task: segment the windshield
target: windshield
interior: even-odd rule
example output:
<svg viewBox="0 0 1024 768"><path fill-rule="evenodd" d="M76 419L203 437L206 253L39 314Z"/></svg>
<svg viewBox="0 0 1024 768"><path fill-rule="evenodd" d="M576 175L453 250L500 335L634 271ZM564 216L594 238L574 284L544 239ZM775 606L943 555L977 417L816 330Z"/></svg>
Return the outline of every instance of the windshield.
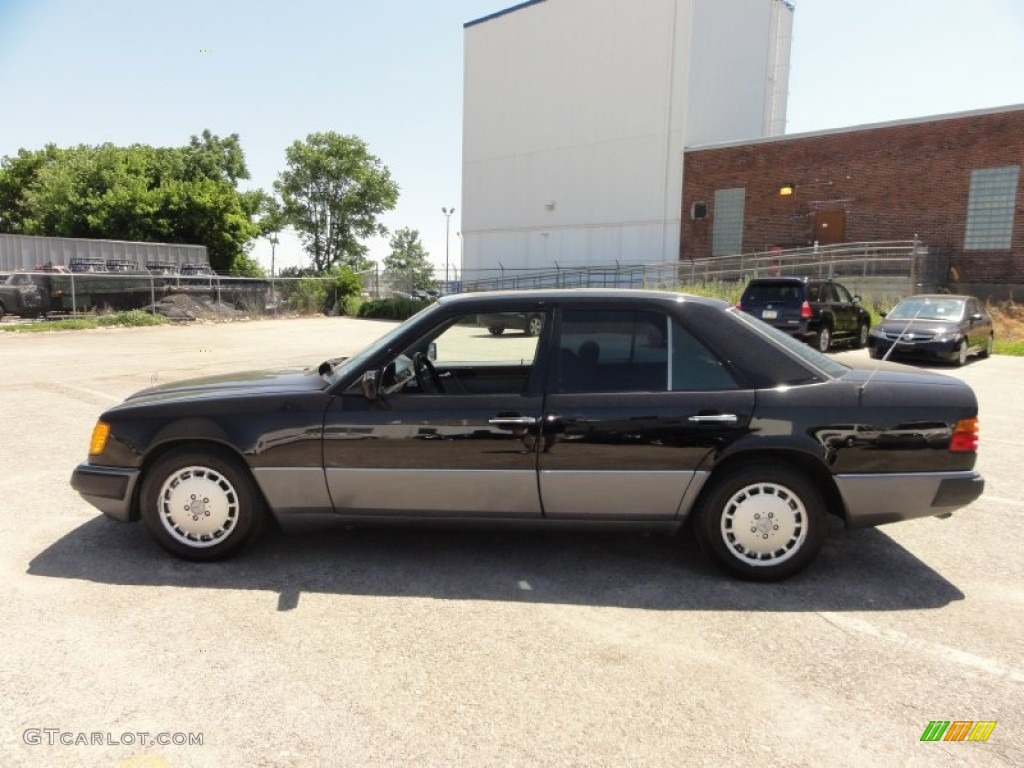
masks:
<svg viewBox="0 0 1024 768"><path fill-rule="evenodd" d="M329 376L331 383L334 383L353 369L361 367L365 362L387 347L406 329L407 325L423 316L436 310L439 305L435 303L426 307L404 322L397 325L385 334L373 342L355 355L346 359L330 372Z"/></svg>
<svg viewBox="0 0 1024 768"><path fill-rule="evenodd" d="M965 302L958 299L932 298L909 298L902 301L887 315L886 319L899 320L925 320L958 321L963 317Z"/></svg>

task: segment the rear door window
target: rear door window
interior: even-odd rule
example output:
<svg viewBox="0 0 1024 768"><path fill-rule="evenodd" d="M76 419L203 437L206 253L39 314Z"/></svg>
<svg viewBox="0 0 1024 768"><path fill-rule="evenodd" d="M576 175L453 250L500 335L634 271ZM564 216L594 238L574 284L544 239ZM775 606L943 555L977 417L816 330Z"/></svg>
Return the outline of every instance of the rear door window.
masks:
<svg viewBox="0 0 1024 768"><path fill-rule="evenodd" d="M736 383L717 358L682 326L661 312L618 310L567 310L563 313L555 367L556 391L561 393L699 391L737 389Z"/></svg>

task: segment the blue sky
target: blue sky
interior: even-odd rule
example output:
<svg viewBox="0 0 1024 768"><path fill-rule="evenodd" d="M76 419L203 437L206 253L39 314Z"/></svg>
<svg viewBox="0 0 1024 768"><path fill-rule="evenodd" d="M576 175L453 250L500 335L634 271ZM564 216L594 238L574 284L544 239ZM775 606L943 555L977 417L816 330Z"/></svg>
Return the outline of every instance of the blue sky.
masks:
<svg viewBox="0 0 1024 768"><path fill-rule="evenodd" d="M255 187L269 188L284 164L284 147L314 131L332 130L362 137L390 169L402 190L398 208L384 219L387 226L418 228L435 264L443 271L445 244L444 206L460 206L463 23L516 3L499 0L359 0L203 0L0 0L0 157L53 142L62 145L105 142L180 145L206 128L220 135L239 133ZM900 0L870 4L860 0L796 0L788 132L792 133L1024 103L1024 2L1019 0ZM278 267L304 262L297 240L288 239L278 247ZM459 210L451 221L451 263L459 263ZM387 252L386 242L372 242L370 255L381 259ZM260 242L253 254L269 266L269 249Z"/></svg>

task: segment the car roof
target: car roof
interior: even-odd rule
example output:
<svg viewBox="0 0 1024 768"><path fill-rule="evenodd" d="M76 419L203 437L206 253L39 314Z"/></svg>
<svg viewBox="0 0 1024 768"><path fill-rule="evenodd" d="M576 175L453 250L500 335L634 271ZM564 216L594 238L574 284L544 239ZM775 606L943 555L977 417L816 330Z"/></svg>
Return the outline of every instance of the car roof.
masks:
<svg viewBox="0 0 1024 768"><path fill-rule="evenodd" d="M728 302L719 299L674 292L643 289L574 288L570 289L548 289L493 291L452 294L441 297L439 303L447 305L456 305L462 303L470 303L480 300L509 300L526 299L536 301L553 301L562 302L604 300L620 300L670 302L687 302L712 306L730 306Z"/></svg>

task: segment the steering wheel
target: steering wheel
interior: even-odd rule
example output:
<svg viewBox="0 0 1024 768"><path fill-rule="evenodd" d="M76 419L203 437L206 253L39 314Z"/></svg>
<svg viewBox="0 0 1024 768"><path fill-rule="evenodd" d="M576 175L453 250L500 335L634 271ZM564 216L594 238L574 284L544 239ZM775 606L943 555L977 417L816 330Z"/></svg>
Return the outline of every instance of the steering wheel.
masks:
<svg viewBox="0 0 1024 768"><path fill-rule="evenodd" d="M440 377L430 359L420 351L413 356L413 366L415 378L421 392L426 393L444 393L444 388Z"/></svg>

